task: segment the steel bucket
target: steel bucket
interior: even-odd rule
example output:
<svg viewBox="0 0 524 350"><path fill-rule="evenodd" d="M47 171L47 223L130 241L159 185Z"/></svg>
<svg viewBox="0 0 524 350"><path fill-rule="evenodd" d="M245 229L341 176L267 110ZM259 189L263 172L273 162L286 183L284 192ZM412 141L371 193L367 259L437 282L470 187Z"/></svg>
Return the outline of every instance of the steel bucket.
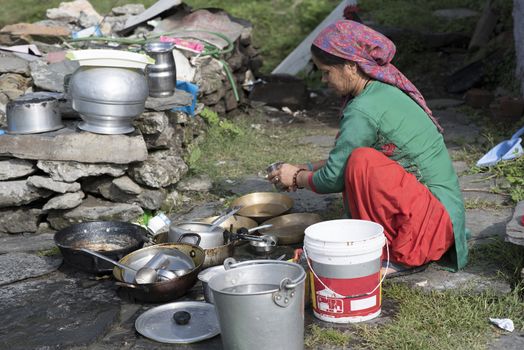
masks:
<svg viewBox="0 0 524 350"><path fill-rule="evenodd" d="M212 292L221 330L221 335L223 347L230 350L239 349L262 350L271 349L302 350L304 346L304 283L306 276L304 269L299 265L294 263L274 260L255 260L238 263L232 263L230 258L225 260L224 264L226 271L210 278L208 285Z"/></svg>

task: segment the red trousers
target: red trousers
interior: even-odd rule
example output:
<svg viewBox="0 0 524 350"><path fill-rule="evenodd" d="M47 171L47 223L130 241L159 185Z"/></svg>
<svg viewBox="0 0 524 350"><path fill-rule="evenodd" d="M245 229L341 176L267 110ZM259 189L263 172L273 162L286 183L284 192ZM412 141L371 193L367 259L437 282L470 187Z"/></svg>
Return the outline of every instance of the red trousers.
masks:
<svg viewBox="0 0 524 350"><path fill-rule="evenodd" d="M419 266L429 262L439 260L442 256L454 243L453 229L450 217L442 203L413 175L405 171L403 167L380 152L371 148L357 148L352 153L346 166L344 199L353 219L360 219L373 221L382 225L389 245L390 255L390 261L409 266ZM386 258L385 251L382 257Z"/></svg>

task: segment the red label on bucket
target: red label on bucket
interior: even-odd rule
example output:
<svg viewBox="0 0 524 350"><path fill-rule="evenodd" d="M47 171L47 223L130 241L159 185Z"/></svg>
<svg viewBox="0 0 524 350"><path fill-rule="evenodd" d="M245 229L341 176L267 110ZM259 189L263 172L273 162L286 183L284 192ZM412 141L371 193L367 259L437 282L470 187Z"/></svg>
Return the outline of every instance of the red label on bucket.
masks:
<svg viewBox="0 0 524 350"><path fill-rule="evenodd" d="M326 289L315 276L312 284L313 304L313 308L316 313L327 318L347 318L349 323L352 317L365 317L379 312L381 308L381 288L376 288L380 282L381 276L379 272L371 275L359 278L343 279L318 277L330 289ZM349 299L344 296L354 296ZM334 296L333 292L337 293Z"/></svg>

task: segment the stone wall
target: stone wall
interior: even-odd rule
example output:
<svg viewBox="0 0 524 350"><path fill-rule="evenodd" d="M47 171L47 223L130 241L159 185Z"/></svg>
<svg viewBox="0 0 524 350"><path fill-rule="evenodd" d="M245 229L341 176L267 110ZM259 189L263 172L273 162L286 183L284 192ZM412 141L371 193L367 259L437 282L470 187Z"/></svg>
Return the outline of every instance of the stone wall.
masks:
<svg viewBox="0 0 524 350"><path fill-rule="evenodd" d="M53 132L23 135L6 134L0 135L0 235L41 232L60 229L81 221L94 220L110 220L133 221L140 217L145 210L170 210L180 198L176 186L189 169L184 160L191 145L205 137L205 125L198 113L205 105L221 113L237 108L244 97L239 87L240 101L236 99L221 62L209 56L200 57L175 51L177 65L188 80L199 86L197 113L193 117L185 113L172 111L172 107L190 105L192 96L180 90L169 100L148 98L145 112L134 121L135 132L127 135L100 135L82 131L77 128L80 118L67 101L60 106L65 127ZM67 48L51 35L41 42L39 37L14 33L4 29L0 32L0 45L35 44L43 56L0 51L0 127L6 129L5 111L7 103L28 92L41 91L65 92L64 79L77 68L76 62L65 60L64 55ZM235 42L234 50L222 58L229 64L237 86L241 86L247 72L260 67L260 58L251 44L251 28L247 25ZM83 9L78 15L68 6L59 11L48 11L48 19L37 23L53 28L61 27L71 31L86 28L100 20L86 6L87 1L80 0L70 3ZM145 11L142 5L127 5L113 10L104 21L111 32L120 29L127 17ZM138 26L132 35L138 35L147 28ZM87 42L80 48L89 48L93 43Z"/></svg>

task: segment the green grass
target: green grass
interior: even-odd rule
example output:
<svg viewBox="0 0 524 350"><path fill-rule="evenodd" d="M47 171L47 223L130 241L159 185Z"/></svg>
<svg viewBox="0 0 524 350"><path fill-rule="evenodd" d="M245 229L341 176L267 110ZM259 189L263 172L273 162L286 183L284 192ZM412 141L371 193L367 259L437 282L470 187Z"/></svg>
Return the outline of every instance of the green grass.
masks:
<svg viewBox="0 0 524 350"><path fill-rule="evenodd" d="M265 168L270 164L276 161L281 160L291 163L300 163L312 159L321 159L321 152L312 145L298 143L301 138L315 133L317 130L306 130L297 124L290 127L279 125L257 123L255 118L245 116L236 120L235 123L241 133L234 135L217 125L210 126L205 141L193 149L189 157L190 171L194 174L208 174L216 183L228 179L235 179L248 174L265 174Z"/></svg>
<svg viewBox="0 0 524 350"><path fill-rule="evenodd" d="M392 300L398 304L398 309L396 314L390 322L383 326L362 325L357 328L357 332L366 348L379 350L386 349L486 349L488 344L499 332L489 324L488 317L510 318L514 321L516 329L520 330L524 329L524 306L518 294L523 291L518 288L506 296L497 296L489 292L480 294L469 293L437 292L422 292L400 284L386 283L384 287L384 298Z"/></svg>
<svg viewBox="0 0 524 350"><path fill-rule="evenodd" d="M322 328L317 325L312 324L306 329L305 346L310 348L316 346L324 346L328 345L331 346L344 347L348 345L351 340L351 336L347 333L334 329L326 328Z"/></svg>

